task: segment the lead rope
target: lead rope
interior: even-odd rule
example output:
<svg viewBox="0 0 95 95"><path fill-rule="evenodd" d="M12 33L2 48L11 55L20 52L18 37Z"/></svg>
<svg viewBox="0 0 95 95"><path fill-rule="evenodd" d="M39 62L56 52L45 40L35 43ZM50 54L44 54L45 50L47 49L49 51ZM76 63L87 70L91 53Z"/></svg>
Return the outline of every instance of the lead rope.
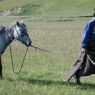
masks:
<svg viewBox="0 0 95 95"><path fill-rule="evenodd" d="M13 58L11 46L9 45L10 52L11 58L12 67L13 73L18 74L20 73L23 67L26 56L27 55L28 47L26 49L24 57L22 61L21 66L18 72L15 71L14 66Z"/></svg>
<svg viewBox="0 0 95 95"><path fill-rule="evenodd" d="M10 44L9 46L11 58L12 67L13 73L18 74L20 73L23 67L26 56L27 55L28 47L26 49L24 57L22 61L21 66L18 72L15 71L14 66L13 58L11 46ZM43 49L32 45L30 46L36 49L38 49L42 51L54 54L58 54L59 53L54 53L50 51L46 50ZM69 53L70 54L74 53L80 50L79 48L79 50ZM61 54L64 55L68 55L66 54Z"/></svg>
<svg viewBox="0 0 95 95"><path fill-rule="evenodd" d="M44 49L38 47L33 45L29 45L33 48L35 48L36 51L36 49L46 52L53 54L59 54L64 55L73 54L79 51L80 50L82 49L80 47L78 50L68 53L58 53L54 52Z"/></svg>

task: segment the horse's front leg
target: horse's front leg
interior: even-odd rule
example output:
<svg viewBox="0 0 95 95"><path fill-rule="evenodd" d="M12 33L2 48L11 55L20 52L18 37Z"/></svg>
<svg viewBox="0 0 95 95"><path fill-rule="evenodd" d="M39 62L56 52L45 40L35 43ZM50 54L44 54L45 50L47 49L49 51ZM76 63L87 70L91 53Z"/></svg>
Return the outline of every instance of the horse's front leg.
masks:
<svg viewBox="0 0 95 95"><path fill-rule="evenodd" d="M0 56L0 79L4 78L3 77L2 72L2 66L1 55Z"/></svg>

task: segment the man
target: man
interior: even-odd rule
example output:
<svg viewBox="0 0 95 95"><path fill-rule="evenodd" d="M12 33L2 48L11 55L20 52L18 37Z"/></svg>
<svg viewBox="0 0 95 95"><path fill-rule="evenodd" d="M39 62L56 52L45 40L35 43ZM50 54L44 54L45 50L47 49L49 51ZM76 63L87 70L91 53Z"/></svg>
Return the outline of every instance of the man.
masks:
<svg viewBox="0 0 95 95"><path fill-rule="evenodd" d="M78 59L74 65L74 66L68 73L65 77L65 80L66 82L70 80L72 77L73 76L75 75L76 81L78 84L81 84L80 79L81 76L88 76L92 74L95 74L95 13L93 14L94 16L94 18L88 22L83 32L82 39L82 51L81 55Z"/></svg>

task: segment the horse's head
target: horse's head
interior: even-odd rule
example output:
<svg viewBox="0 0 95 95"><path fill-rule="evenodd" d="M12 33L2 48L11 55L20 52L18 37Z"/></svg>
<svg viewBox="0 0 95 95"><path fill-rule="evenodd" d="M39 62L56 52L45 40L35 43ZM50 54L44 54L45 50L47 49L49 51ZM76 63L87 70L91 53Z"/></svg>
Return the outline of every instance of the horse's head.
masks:
<svg viewBox="0 0 95 95"><path fill-rule="evenodd" d="M32 42L27 32L27 28L25 24L24 25L23 21L19 22L17 21L15 26L14 29L14 34L13 34L15 39L16 39L23 43L24 45L29 46L30 46Z"/></svg>

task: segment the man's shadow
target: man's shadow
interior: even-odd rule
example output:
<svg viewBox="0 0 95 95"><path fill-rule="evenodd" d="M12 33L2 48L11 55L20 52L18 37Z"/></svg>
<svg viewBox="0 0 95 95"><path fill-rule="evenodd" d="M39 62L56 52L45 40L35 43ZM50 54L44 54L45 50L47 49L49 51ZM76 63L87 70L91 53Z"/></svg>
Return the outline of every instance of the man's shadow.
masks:
<svg viewBox="0 0 95 95"><path fill-rule="evenodd" d="M46 86L55 85L62 85L60 86L64 85L62 86L66 85L64 86L69 86L73 87L76 86L78 90L79 89L84 90L91 89L95 89L95 84L89 83L83 83L79 85L77 83L73 82L70 81L70 82L59 81L55 80L49 80L45 79L33 78L19 78L15 80L11 78L6 79L11 82L17 81L21 82L20 81L26 82L30 84L30 83L34 85L48 85Z"/></svg>

